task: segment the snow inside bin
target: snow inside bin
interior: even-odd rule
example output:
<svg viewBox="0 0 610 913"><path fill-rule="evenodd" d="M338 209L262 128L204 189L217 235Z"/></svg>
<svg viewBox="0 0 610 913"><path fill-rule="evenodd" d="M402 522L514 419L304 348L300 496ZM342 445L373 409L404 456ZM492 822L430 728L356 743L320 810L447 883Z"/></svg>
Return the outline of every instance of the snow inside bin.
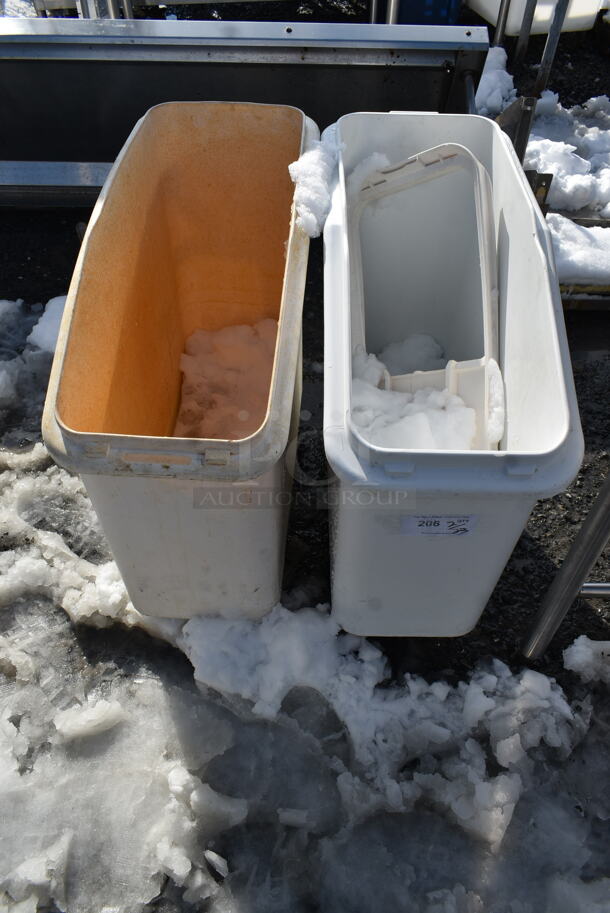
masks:
<svg viewBox="0 0 610 913"><path fill-rule="evenodd" d="M577 472L582 456L582 439L549 234L508 140L492 121L474 116L399 112L387 114L361 113L347 115L338 121L339 175L325 229L325 450L336 480L330 496L332 512L332 610L337 621L351 633L382 636L456 636L471 630L478 619L537 499L561 492ZM366 160L383 161L389 169L413 155L448 142L467 148L488 172L491 182L495 244L495 282L498 289L498 360L505 394L506 422L498 449L444 450L377 446L360 433L354 422L352 370L362 353L354 352L363 335L351 307L359 301L349 229L350 194L354 192L354 175L362 174ZM476 241L475 208L458 195L428 200L426 194L436 181L406 191L403 218L411 223L390 241L392 257L378 245L370 278L365 242L362 264L366 306L365 340L368 351L379 352L389 341L413 331L406 323L419 297L429 285L450 300L475 305L480 272L472 269ZM438 334L450 357L458 359L480 356L484 332L442 337L451 324L451 307L445 307L437 326L426 324L425 332ZM440 230L445 219L456 246L430 249L418 240ZM393 271L406 285L401 299L375 292ZM412 249L419 251L421 263L411 256Z"/></svg>
<svg viewBox="0 0 610 913"><path fill-rule="evenodd" d="M164 104L150 110L134 129L109 176L90 221L69 292L43 418L44 440L57 461L82 475L135 607L149 615L184 617L200 614L258 617L273 607L280 595L290 478L284 452L299 408L301 318L309 239L294 225L293 186L287 168L317 129L299 110L284 106L209 102ZM277 336L264 382L269 386L256 421L244 424L247 434L234 430L205 438L173 436L182 394L181 356L191 336L202 330L211 339L253 331L272 322Z"/></svg>

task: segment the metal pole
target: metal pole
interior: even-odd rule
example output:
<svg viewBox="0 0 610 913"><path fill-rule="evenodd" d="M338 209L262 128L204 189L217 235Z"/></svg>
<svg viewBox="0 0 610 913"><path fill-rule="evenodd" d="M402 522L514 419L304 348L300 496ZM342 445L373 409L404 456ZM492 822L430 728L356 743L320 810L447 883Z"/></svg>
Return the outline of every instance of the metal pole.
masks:
<svg viewBox="0 0 610 913"><path fill-rule="evenodd" d="M566 13L570 0L558 0L544 50L542 59L536 81L533 94L539 97L546 88L548 83Z"/></svg>
<svg viewBox="0 0 610 913"><path fill-rule="evenodd" d="M370 0L370 8L369 23L375 24L377 19L378 5L378 0Z"/></svg>
<svg viewBox="0 0 610 913"><path fill-rule="evenodd" d="M609 475L581 527L562 566L557 573L547 593L537 616L523 645L522 652L529 659L538 658L545 650L574 601L580 592L590 571L602 552L610 536L610 475Z"/></svg>
<svg viewBox="0 0 610 913"><path fill-rule="evenodd" d="M495 32L492 46L494 47L502 45L504 38L508 16L510 10L511 0L501 0Z"/></svg>
<svg viewBox="0 0 610 913"><path fill-rule="evenodd" d="M399 6L399 0L388 0L387 5L386 24L396 24L398 20Z"/></svg>
<svg viewBox="0 0 610 913"><path fill-rule="evenodd" d="M124 18L129 19L134 19L134 14L133 9L132 0L121 0L123 9Z"/></svg>
<svg viewBox="0 0 610 913"><path fill-rule="evenodd" d="M118 0L107 0L107 4L109 16L112 19L117 19L121 18L120 13L120 9Z"/></svg>
<svg viewBox="0 0 610 913"><path fill-rule="evenodd" d="M517 127L513 142L515 150L520 162L523 163L530 134L532 124L536 109L537 99L533 97L523 97L521 100L521 115Z"/></svg>
<svg viewBox="0 0 610 913"><path fill-rule="evenodd" d="M467 114L477 114L476 103L476 97L473 74L467 71L464 75L464 79Z"/></svg>
<svg viewBox="0 0 610 913"><path fill-rule="evenodd" d="M585 583L581 588L580 595L584 597L595 597L610 598L610 583Z"/></svg>
<svg viewBox="0 0 610 913"><path fill-rule="evenodd" d="M537 4L537 0L526 0L526 3L521 26L513 57L512 64L513 71L520 66L525 56L529 42L530 35Z"/></svg>
<svg viewBox="0 0 610 913"><path fill-rule="evenodd" d="M94 18L94 12L90 0L79 0L82 18L86 19L90 19Z"/></svg>

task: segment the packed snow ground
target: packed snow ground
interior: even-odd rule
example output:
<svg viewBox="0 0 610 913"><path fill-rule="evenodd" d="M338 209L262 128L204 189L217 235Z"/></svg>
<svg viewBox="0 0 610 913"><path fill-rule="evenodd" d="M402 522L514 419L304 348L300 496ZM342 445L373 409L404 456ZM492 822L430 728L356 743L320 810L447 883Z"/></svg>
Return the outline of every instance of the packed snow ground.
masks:
<svg viewBox="0 0 610 913"><path fill-rule="evenodd" d="M0 313L0 339L9 340L0 357L0 373L14 380L0 407L5 447L0 453L0 807L0 911L24 913L56 907L69 913L134 913L162 891L212 913L307 913L375 913L388 909L413 913L603 913L610 911L607 829L610 818L610 772L607 763L609 647L580 638L566 655L566 663L586 680L602 679L571 705L555 681L530 670L512 671L499 660L483 661L467 681L452 683L412 675L390 684L385 656L366 640L340 633L324 605L292 613L279 606L260 623L197 618L184 623L141 618L132 608L80 480L53 465L41 444L28 448L40 410L51 356L27 342L41 311L4 301ZM198 689L183 671L139 666L124 659L89 662L75 623L94 625L90 638L104 638L104 625L126 624L122 642L129 645L134 625L141 625L175 643L190 659Z"/></svg>
<svg viewBox="0 0 610 913"><path fill-rule="evenodd" d="M179 361L183 376L181 400L173 436L234 440L251 436L262 424L267 410L277 334L277 320L265 319L252 326L243 325L227 327L214 332L199 329L186 340L186 350Z"/></svg>

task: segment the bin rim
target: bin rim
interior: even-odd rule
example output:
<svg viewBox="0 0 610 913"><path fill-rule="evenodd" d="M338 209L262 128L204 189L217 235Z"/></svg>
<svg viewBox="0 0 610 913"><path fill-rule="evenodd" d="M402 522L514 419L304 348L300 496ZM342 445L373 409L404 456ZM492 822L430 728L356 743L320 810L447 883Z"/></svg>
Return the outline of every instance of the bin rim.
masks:
<svg viewBox="0 0 610 913"><path fill-rule="evenodd" d="M564 373L561 395L567 418L564 429L551 448L538 451L510 450L400 450L378 447L365 440L353 429L350 415L352 362L350 317L348 299L350 262L346 238L341 236L341 218L347 226L346 180L341 133L341 122L367 115L399 118L411 115L421 117L478 121L501 142L507 152L510 168L531 203L530 214L533 241L548 263L548 290L554 314L562 316L562 308L551 236L510 140L497 124L482 116L413 111L371 112L347 113L337 120L339 161L331 196L332 202L324 231L324 245L329 255L325 259L325 300L328 288L334 305L325 309L325 375L328 391L325 395L324 442L327 461L341 483L361 488L422 490L427 495L473 493L513 496L527 493L535 499L552 496L564 490L578 473L584 453L584 444L573 381ZM551 344L563 368L571 364L566 339L560 339L556 321ZM340 327L328 319L331 311L341 311ZM341 275L333 275L327 263L342 263Z"/></svg>
<svg viewBox="0 0 610 913"><path fill-rule="evenodd" d="M309 243L309 236L297 225L294 197L291 206L274 362L265 417L257 430L247 437L235 440L171 437L78 431L62 421L57 402L61 379L85 257L117 172L146 120L161 108L216 106L289 109L301 114L300 155L319 134L318 126L297 106L265 103L206 101L167 101L151 107L134 125L110 170L94 206L78 255L65 304L49 381L42 419L43 440L53 459L64 468L79 474L128 475L192 479L224 483L255 480L273 468L288 445L292 417L291 406L300 356L302 308ZM288 308L288 301L296 301L296 306ZM280 404L276 414L273 410L273 403ZM289 320L281 320L288 311Z"/></svg>

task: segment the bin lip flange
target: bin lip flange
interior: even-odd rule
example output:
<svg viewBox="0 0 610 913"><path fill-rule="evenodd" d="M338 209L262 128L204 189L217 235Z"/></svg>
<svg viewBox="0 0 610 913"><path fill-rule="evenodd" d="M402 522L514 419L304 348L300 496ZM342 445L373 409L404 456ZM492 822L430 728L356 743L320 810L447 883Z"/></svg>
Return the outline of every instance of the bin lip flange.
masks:
<svg viewBox="0 0 610 913"><path fill-rule="evenodd" d="M564 377L561 394L566 411L566 421L562 433L549 449L538 451L503 450L491 451L426 451L422 450L398 451L376 447L365 441L363 448L380 455L377 461L362 460L354 450L350 436L351 350L348 354L349 391L344 385L344 362L332 360L330 367L337 400L331 405L325 397L324 443L326 456L331 468L342 484L379 489L405 488L431 495L435 493L456 494L466 491L488 495L531 495L533 501L564 491L577 474L583 458L584 443L573 385ZM342 186L343 199L338 207L345 207L345 186L343 152L341 148L341 123L362 116L381 117L419 117L478 121L501 142L506 151L509 165L523 192L533 205L531 215L533 241L539 246L549 265L549 279L550 305L556 313L562 313L550 232L539 211L535 198L508 137L494 121L480 115L446 114L406 110L389 112L369 111L348 112L337 120L337 136L340 150L338 171L332 195L333 202L324 234L325 246L339 244L333 212L337 207L336 191ZM556 325L552 343L563 366L570 359L566 344ZM333 333L352 338L346 326L333 328ZM344 271L348 268L346 252L342 251ZM334 290L340 297L346 293L343 287ZM391 474L386 473L384 464L391 467ZM391 459L398 452L402 459ZM349 312L343 318L349 323ZM474 477L474 464L479 474ZM327 322L325 333L331 332Z"/></svg>
<svg viewBox="0 0 610 913"><path fill-rule="evenodd" d="M43 440L55 461L69 470L81 474L168 476L222 482L255 480L273 468L286 449L290 433L293 392L281 396L281 418L275 415L271 418L272 406L279 382L278 365L281 359L298 369L301 334L293 332L294 327L282 321L288 299L293 298L299 303L297 325L301 326L303 297L309 238L297 224L293 196L286 245L286 265L293 259L295 270L284 269L275 353L266 412L262 423L249 437L231 441L220 439L165 437L79 431L70 427L59 415L58 402L63 366L71 330L74 308L89 240L95 229L118 168L145 120L158 108L226 105L247 108L276 108L293 110L301 116L300 154L305 152L307 141L319 136L317 125L297 106L270 103L207 101L167 101L151 107L135 124L112 166L96 202L85 233L74 270L63 314L42 417ZM139 463L137 473L120 455L144 451L155 458L147 465L145 460ZM232 460L207 463L193 458L209 452L233 456ZM239 458L239 448L250 449L248 459ZM112 444L119 439L123 444L113 452ZM162 462L164 453L169 457L167 463Z"/></svg>

